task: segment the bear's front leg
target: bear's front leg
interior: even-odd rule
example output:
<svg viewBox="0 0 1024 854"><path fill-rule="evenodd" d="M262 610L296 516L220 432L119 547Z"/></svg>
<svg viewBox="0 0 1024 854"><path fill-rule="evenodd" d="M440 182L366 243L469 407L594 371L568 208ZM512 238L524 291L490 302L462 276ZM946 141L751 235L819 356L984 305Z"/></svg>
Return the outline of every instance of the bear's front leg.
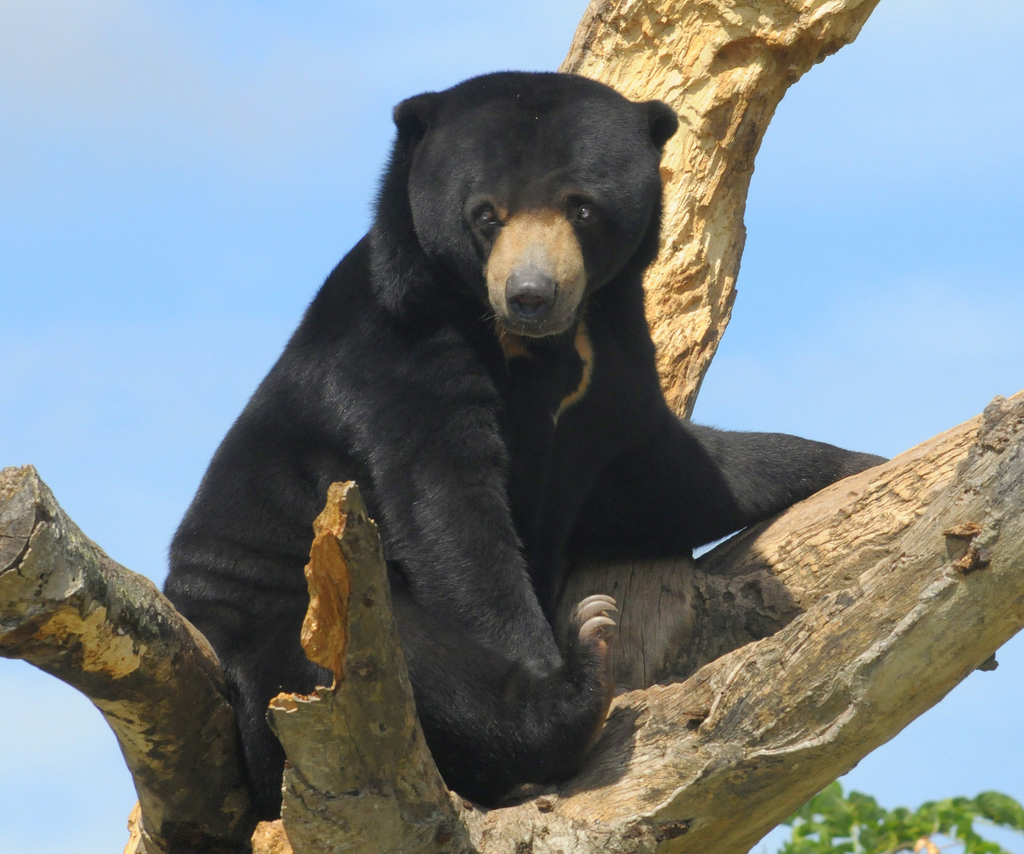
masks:
<svg viewBox="0 0 1024 854"><path fill-rule="evenodd" d="M590 558L604 559L673 557L768 518L838 480L884 462L884 458L786 434L729 432L678 420L668 412L643 443L615 460L605 471L580 514L567 551L571 559Z"/></svg>
<svg viewBox="0 0 1024 854"><path fill-rule="evenodd" d="M371 462L372 497L392 581L395 614L426 739L447 785L467 798L489 804L519 783L544 783L567 778L578 768L604 722L612 694L606 655L615 603L603 596L581 602L573 634L561 652L538 599L508 501L508 450L498 423L502 403L485 372L456 346L423 348L413 381L405 381L394 395L387 378L374 384L378 396L365 395L366 406L382 406L367 447L357 449L360 458Z"/></svg>

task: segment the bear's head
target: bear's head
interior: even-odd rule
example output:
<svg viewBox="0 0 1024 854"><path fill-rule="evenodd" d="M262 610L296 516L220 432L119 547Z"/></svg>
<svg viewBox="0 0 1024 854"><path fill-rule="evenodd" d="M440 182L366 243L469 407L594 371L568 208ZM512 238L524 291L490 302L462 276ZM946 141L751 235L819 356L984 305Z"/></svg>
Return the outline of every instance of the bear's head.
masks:
<svg viewBox="0 0 1024 854"><path fill-rule="evenodd" d="M500 328L517 335L537 337L559 334L572 326L587 295L611 281L627 267L639 273L657 253L661 197L659 165L663 143L676 131L677 118L669 107L660 101L633 103L605 85L576 75L505 72L474 78L443 92L419 95L399 103L393 114L399 131L392 163L403 162L407 170L406 194L416 239L429 265L458 288L491 306Z"/></svg>

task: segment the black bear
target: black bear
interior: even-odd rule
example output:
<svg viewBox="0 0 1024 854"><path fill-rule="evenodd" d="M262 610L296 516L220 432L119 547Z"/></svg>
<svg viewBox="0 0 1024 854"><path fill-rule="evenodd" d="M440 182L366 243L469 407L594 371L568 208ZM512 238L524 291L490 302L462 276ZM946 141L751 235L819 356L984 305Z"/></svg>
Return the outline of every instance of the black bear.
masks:
<svg viewBox="0 0 1024 854"><path fill-rule="evenodd" d="M605 633L615 606L603 595L579 603L574 634L559 650L549 620L565 566L579 559L678 555L766 517L881 458L785 435L722 432L678 420L662 398L640 280L659 249L661 148L677 128L677 116L662 102L635 103L588 78L550 73L497 73L404 101L393 111L398 134L382 181L372 229L332 271L282 354L218 449L172 544L167 596L211 640L229 679L258 812L262 818L279 814L283 753L265 722L268 700L281 691L308 692L331 677L304 657L298 638L308 599L304 574L315 518L333 481L356 480L380 528L403 646L426 739L450 788L487 804L518 783L563 780L574 773L601 728L609 702Z"/></svg>

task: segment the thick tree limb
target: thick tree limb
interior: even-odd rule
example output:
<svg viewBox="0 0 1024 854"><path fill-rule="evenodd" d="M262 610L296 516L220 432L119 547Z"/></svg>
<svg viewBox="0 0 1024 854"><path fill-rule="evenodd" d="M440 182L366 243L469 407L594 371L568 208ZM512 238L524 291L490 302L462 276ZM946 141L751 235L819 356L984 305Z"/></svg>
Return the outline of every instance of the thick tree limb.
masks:
<svg viewBox="0 0 1024 854"><path fill-rule="evenodd" d="M582 567L573 572L564 599L561 621L568 620L568 603L600 590L615 595L620 607L621 638L612 651L617 683L627 690L688 677L707 663L747 643L773 634L826 594L848 587L944 493L973 441L972 431L981 423L981 416L902 454L890 464L846 480L791 508L778 520L749 529L695 561L687 557L652 564ZM650 584L652 570L663 582L657 589ZM1017 406L1019 395L1006 405Z"/></svg>
<svg viewBox="0 0 1024 854"><path fill-rule="evenodd" d="M148 579L124 569L88 540L61 509L31 466L0 471L0 656L24 659L80 690L98 707L115 733L134 780L142 808L141 842L149 851L186 851L231 852L247 850L253 819L249 799L242 783L232 713L217 658L204 637L182 618Z"/></svg>
<svg viewBox="0 0 1024 854"><path fill-rule="evenodd" d="M680 131L667 143L662 162L665 196L662 254L646 277L648 319L659 351L659 370L668 401L679 414L689 416L701 383L730 317L745 234L743 216L754 159L768 125L786 90L810 68L854 39L879 0L592 0L561 69L603 81L634 100L663 99L681 116Z"/></svg>

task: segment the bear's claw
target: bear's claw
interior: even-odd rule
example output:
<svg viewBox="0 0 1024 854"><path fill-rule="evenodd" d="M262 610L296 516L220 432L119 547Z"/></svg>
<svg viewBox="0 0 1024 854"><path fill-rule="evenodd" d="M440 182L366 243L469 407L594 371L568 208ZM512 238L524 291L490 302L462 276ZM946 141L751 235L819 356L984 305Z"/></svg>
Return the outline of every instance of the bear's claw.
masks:
<svg viewBox="0 0 1024 854"><path fill-rule="evenodd" d="M585 642L589 642L596 638L603 641L607 641L610 630L616 627L616 622L607 616L601 615L592 618L586 621L579 629L579 636L581 641Z"/></svg>
<svg viewBox="0 0 1024 854"><path fill-rule="evenodd" d="M599 614L618 613L617 603L612 597L601 594L596 594L584 598L576 607L574 613L575 619L582 623Z"/></svg>
<svg viewBox="0 0 1024 854"><path fill-rule="evenodd" d="M581 641L588 644L597 641L606 642L616 623L610 614L618 614L617 602L607 595L595 594L585 598L574 609L573 620L578 629L578 636Z"/></svg>
<svg viewBox="0 0 1024 854"><path fill-rule="evenodd" d="M615 599L602 593L585 597L575 608L572 615L572 624L576 628L578 641L581 645L597 655L600 662L599 668L600 704L596 711L593 728L588 737L583 754L588 753L600 735L614 694L614 681L611 674L609 644L613 632L617 625L613 615L619 612Z"/></svg>

